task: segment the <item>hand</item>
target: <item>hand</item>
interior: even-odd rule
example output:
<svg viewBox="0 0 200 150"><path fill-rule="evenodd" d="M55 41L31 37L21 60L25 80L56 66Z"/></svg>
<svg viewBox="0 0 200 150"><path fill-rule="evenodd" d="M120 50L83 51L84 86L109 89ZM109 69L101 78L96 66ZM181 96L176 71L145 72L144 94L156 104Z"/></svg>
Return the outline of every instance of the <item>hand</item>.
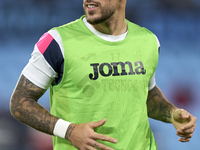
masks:
<svg viewBox="0 0 200 150"><path fill-rule="evenodd" d="M196 117L195 117L186 111L187 110L181 109L177 109L173 112L172 117L172 122L177 131L176 134L182 138L179 138L179 141L184 142L189 142L192 136L196 126L196 119L197 121Z"/></svg>
<svg viewBox="0 0 200 150"><path fill-rule="evenodd" d="M75 125L76 124L71 124L68 129L66 135L66 139L68 139L74 146L80 150L96 150L96 148L100 149L101 150L113 150L113 149L109 147L98 142L97 141L97 140L106 141L113 143L117 143L117 140L111 137L94 132L94 129L104 125L105 124L107 120L105 119L104 119L100 121L86 123Z"/></svg>

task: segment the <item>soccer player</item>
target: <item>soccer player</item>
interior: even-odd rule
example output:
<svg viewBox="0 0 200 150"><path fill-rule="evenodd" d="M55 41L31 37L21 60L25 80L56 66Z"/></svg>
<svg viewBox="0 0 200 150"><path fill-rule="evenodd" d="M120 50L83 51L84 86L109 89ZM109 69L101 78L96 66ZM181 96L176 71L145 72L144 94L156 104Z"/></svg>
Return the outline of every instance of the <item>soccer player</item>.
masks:
<svg viewBox="0 0 200 150"><path fill-rule="evenodd" d="M156 150L157 148L154 137L149 125L148 118L149 117L165 122L173 123L177 130L177 134L181 142L188 142L191 138L195 129L196 123L196 118L185 110L177 108L166 99L155 83L155 75L158 59L158 50L160 46L159 41L153 33L125 19L125 12L126 0L83 0L83 7L86 14L75 21L59 27L54 28L44 34L36 44L31 58L29 62L23 70L15 89L11 98L10 107L12 115L18 120L42 132L53 135L53 142L54 150L93 150L97 149L106 150ZM37 103L38 99L42 96L50 86L50 99L51 113Z"/></svg>

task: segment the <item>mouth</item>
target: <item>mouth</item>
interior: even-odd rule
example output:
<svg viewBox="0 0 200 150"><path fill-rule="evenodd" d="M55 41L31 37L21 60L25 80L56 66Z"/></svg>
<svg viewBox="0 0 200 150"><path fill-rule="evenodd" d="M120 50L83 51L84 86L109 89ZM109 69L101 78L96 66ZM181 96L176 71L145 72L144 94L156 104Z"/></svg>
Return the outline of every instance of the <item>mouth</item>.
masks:
<svg viewBox="0 0 200 150"><path fill-rule="evenodd" d="M86 4L86 6L89 12L90 11L91 11L99 7L97 6L99 5L93 4Z"/></svg>

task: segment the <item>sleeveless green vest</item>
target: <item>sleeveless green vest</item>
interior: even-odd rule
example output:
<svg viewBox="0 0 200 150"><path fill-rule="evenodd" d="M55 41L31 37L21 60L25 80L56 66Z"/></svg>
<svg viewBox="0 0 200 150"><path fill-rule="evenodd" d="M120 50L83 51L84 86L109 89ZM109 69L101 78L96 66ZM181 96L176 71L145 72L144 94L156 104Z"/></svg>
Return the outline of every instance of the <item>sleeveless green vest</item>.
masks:
<svg viewBox="0 0 200 150"><path fill-rule="evenodd" d="M51 113L56 116L73 123L77 124L101 120L107 117L107 123L103 126L95 129L95 132L113 137L117 139L119 143L115 144L101 141L98 141L116 150L156 150L156 144L151 130L149 126L146 103L148 92L148 84L156 69L158 58L158 48L157 41L153 33L132 23L127 20L128 28L128 32L127 36L123 41L117 42L109 42L102 39L93 34L84 24L82 20L84 16L80 19L55 29L59 32L64 46L64 71L62 81L57 85L50 88L51 108ZM53 137L54 150L76 150L76 148L67 140L57 137Z"/></svg>

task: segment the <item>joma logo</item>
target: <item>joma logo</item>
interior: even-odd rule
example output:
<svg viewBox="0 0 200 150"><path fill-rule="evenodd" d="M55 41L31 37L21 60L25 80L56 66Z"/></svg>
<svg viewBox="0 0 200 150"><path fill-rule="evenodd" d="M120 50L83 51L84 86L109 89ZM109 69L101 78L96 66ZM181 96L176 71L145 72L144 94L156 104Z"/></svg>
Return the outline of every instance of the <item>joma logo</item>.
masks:
<svg viewBox="0 0 200 150"><path fill-rule="evenodd" d="M89 74L89 78L92 80L94 80L98 79L99 75L99 73L103 76L105 77L112 76L110 75L115 76L132 75L138 74L137 75L141 74L144 75L146 74L146 69L144 69L144 66L142 62L140 61L136 61L134 64L135 69L133 71L133 66L131 62L128 61L124 63L122 62L112 62L111 64L107 63L101 63L103 64L96 63L89 65L93 67L93 73L94 71L93 75L92 73ZM127 71L125 67L125 65L128 65L129 69L129 73L127 73ZM107 66L108 72L105 73L104 71L104 67L105 69ZM119 71L118 67L121 66L121 71L119 74L118 69Z"/></svg>

